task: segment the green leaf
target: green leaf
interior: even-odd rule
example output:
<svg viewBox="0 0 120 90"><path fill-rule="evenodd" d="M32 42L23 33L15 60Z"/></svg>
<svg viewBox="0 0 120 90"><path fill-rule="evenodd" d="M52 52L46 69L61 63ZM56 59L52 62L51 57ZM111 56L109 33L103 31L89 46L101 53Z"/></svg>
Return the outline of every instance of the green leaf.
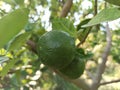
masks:
<svg viewBox="0 0 120 90"><path fill-rule="evenodd" d="M31 34L31 32L23 32L25 33L21 33L19 34L10 41L8 48L9 51L12 50L20 48L22 45L26 43L26 42L29 38Z"/></svg>
<svg viewBox="0 0 120 90"><path fill-rule="evenodd" d="M77 33L77 38L82 42L86 39L89 34L91 30L91 27L89 27L85 29L80 29Z"/></svg>
<svg viewBox="0 0 120 90"><path fill-rule="evenodd" d="M76 49L77 53L78 53L82 55L85 55L85 52L83 48L78 48Z"/></svg>
<svg viewBox="0 0 120 90"><path fill-rule="evenodd" d="M64 31L70 34L71 36L76 37L76 30L73 25L73 23L69 20L65 18L56 18L52 20L52 29L55 30L59 30Z"/></svg>
<svg viewBox="0 0 120 90"><path fill-rule="evenodd" d="M20 49L18 53L17 51L17 53L13 59L10 59L9 57L9 62L8 59L7 57L3 59L7 59L5 60L8 61L8 63L5 65L0 73L0 75L3 79L4 77L8 72L11 68L13 68L15 64L18 60L19 58L18 57L24 52L23 48L21 51Z"/></svg>
<svg viewBox="0 0 120 90"><path fill-rule="evenodd" d="M83 48L77 48L76 52L77 51L76 55L77 53L80 57L82 59L86 61L91 59L93 57L93 53L89 51L85 52Z"/></svg>
<svg viewBox="0 0 120 90"><path fill-rule="evenodd" d="M76 54L77 55L81 57L81 61L83 59L84 61L85 53L85 52L83 48L77 48L76 51L77 51Z"/></svg>
<svg viewBox="0 0 120 90"><path fill-rule="evenodd" d="M99 24L99 23L111 21L116 19L120 18L120 12L119 8L107 8L103 10L94 17L93 17L91 21L90 19L90 23L89 21L86 25L81 26L83 27L87 27Z"/></svg>
<svg viewBox="0 0 120 90"><path fill-rule="evenodd" d="M23 29L26 24L28 20L28 16L29 10L25 8L20 8L22 9L18 9L14 11L3 17L2 18L1 20L0 18L0 42L1 40L0 44L0 48L1 48L11 39L19 32L22 30L20 29Z"/></svg>
<svg viewBox="0 0 120 90"><path fill-rule="evenodd" d="M91 27L81 27L84 25L88 23L91 19L84 19L84 20L80 22L77 26L77 38L82 42L86 39L91 30Z"/></svg>
<svg viewBox="0 0 120 90"><path fill-rule="evenodd" d="M15 59L11 60L7 63L9 64L7 64L2 68L4 69L0 72L0 76L3 77L8 73L9 69L11 69L13 67L17 60Z"/></svg>
<svg viewBox="0 0 120 90"><path fill-rule="evenodd" d="M105 0L105 1L110 3L116 5L120 6L120 0Z"/></svg>
<svg viewBox="0 0 120 90"><path fill-rule="evenodd" d="M81 29L87 29L82 27L82 26L88 23L91 19L89 18L87 19L85 19L78 24L77 27L77 31L79 31Z"/></svg>

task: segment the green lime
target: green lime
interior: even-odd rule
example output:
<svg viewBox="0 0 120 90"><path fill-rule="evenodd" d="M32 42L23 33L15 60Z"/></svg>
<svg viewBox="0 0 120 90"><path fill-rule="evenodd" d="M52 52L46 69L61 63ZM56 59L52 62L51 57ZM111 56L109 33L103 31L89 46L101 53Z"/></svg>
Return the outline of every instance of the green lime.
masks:
<svg viewBox="0 0 120 90"><path fill-rule="evenodd" d="M39 40L37 44L37 47L40 59L41 59L42 63L44 63L44 64L53 68L59 69L65 67L69 64L71 63L74 58L75 54L75 43L74 38L73 38L67 33L66 32L53 30L54 31L50 31L42 35Z"/></svg>
<svg viewBox="0 0 120 90"><path fill-rule="evenodd" d="M60 69L60 72L69 78L74 79L78 78L83 74L85 67L85 60L80 58L81 57L77 55L74 59L67 67Z"/></svg>

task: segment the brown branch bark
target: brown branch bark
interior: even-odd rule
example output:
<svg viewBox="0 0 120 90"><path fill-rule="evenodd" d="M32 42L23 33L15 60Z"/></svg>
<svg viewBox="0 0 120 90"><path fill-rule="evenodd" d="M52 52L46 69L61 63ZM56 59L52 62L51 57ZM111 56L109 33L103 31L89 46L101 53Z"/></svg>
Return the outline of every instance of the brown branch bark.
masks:
<svg viewBox="0 0 120 90"><path fill-rule="evenodd" d="M60 17L66 17L72 6L73 2L73 0L67 0L63 7L63 8L60 14Z"/></svg>
<svg viewBox="0 0 120 90"><path fill-rule="evenodd" d="M102 61L99 65L97 70L95 79L94 80L92 85L91 90L97 90L100 84L99 84L102 78L102 75L104 71L106 66L107 58L109 54L111 46L111 34L110 29L108 25L108 24L107 22L106 29L106 35L107 33L106 37L107 45L106 45L104 53L102 55Z"/></svg>
<svg viewBox="0 0 120 90"><path fill-rule="evenodd" d="M105 85L109 84L116 83L120 82L120 79L116 80L114 80L106 82L100 83L100 85Z"/></svg>
<svg viewBox="0 0 120 90"><path fill-rule="evenodd" d="M28 45L30 50L37 54L36 46L35 42L31 41L33 40L29 40L25 43Z"/></svg>

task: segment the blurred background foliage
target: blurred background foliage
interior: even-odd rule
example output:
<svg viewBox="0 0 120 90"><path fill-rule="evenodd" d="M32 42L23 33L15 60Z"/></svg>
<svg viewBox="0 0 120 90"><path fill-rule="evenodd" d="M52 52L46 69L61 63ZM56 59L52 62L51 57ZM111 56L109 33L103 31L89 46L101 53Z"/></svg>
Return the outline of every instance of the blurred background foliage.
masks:
<svg viewBox="0 0 120 90"><path fill-rule="evenodd" d="M17 47L17 49L12 49L8 51L7 47L11 46L11 45L10 41L5 47L0 50L0 71L7 69L6 70L7 75L3 78L0 78L0 90L81 90L78 87L69 82L68 82L56 74L41 63L37 55L31 51L30 52L30 48L26 43L27 39L37 42L39 36L40 36L46 32L46 31L50 31L52 28L51 20L59 16L63 6L66 1L67 0L0 0L0 18L1 18L6 15L10 12L20 7L25 7L29 8L30 11L29 16L29 21L23 31L26 33L31 33L27 36L28 35L21 35L20 37L16 36L18 38L14 43L13 48L16 43L21 45L19 46L21 47ZM83 74L82 77L84 77L89 81L88 71L94 73L96 67L101 60L101 54L103 53L104 47L106 43L106 38L105 23L101 24L100 25L99 31L98 28L94 27L92 29L83 45L80 46L85 49L85 51L90 53L90 56L92 53L92 56L88 61L86 65L86 69ZM119 26L117 23L115 28L111 27L112 37L112 48L110 54L108 58L107 67L103 76L103 81L105 81L111 79L115 79L119 77L120 72L119 68L120 68L119 62L120 64L120 54L119 56L120 50L120 33ZM86 19L91 18L94 16L94 0L73 0L73 5L71 9L66 18L73 22L74 23L74 27L77 28L77 27L81 21ZM112 84L100 87L100 89L98 90L120 90L120 85L119 87L120 82L116 84ZM98 0L98 12L102 10L104 8L104 4L103 0ZM8 66L11 68L5 68L9 63L10 60L15 60L12 64L12 65ZM108 4L108 7L115 7L114 5ZM21 40L22 38L26 38L26 40ZM109 25L113 27L113 23ZM80 41L78 40L75 42L77 43ZM15 40L11 40L11 42L13 41Z"/></svg>

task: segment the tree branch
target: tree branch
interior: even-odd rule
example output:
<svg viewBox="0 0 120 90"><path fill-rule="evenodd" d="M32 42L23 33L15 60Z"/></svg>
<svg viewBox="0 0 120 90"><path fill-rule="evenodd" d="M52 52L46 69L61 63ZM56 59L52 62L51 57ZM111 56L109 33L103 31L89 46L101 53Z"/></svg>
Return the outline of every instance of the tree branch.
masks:
<svg viewBox="0 0 120 90"><path fill-rule="evenodd" d="M53 69L50 69L53 71L64 79L72 83L83 90L90 90L90 85L89 87L90 84L86 82L83 78L75 79L71 79L67 77L61 73L57 70Z"/></svg>
<svg viewBox="0 0 120 90"><path fill-rule="evenodd" d="M74 84L83 90L90 90L90 84L86 82L83 78L81 78L74 80L70 80L70 82L74 83Z"/></svg>
<svg viewBox="0 0 120 90"><path fill-rule="evenodd" d="M99 86L99 84L102 78L102 75L104 71L106 66L107 58L109 54L111 46L111 40L112 42L111 38L111 34L110 29L108 25L108 24L107 22L106 29L106 35L107 33L106 37L107 43L104 53L102 55L102 61L99 65L97 70L95 80L93 81L92 88L91 90L97 90L97 89Z"/></svg>
<svg viewBox="0 0 120 90"><path fill-rule="evenodd" d="M25 43L28 45L30 50L37 54L36 46L35 42L31 41L33 40L29 40Z"/></svg>
<svg viewBox="0 0 120 90"><path fill-rule="evenodd" d="M60 17L66 17L72 6L73 2L73 0L67 0L63 7L63 8L60 14Z"/></svg>
<svg viewBox="0 0 120 90"><path fill-rule="evenodd" d="M120 82L120 79L116 80L114 80L106 82L100 83L100 85L104 85L109 84L116 83Z"/></svg>

